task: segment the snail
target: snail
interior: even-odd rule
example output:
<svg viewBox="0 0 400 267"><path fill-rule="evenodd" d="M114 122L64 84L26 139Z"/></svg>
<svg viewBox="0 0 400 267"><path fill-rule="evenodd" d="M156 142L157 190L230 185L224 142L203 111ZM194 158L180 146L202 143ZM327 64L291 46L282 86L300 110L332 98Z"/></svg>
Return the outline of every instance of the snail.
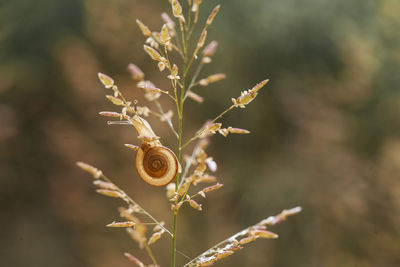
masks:
<svg viewBox="0 0 400 267"><path fill-rule="evenodd" d="M166 147L160 145L152 147L148 143L143 142L136 154L136 168L141 178L146 182L152 185L157 186L163 186L168 184L175 178L178 171L178 163L177 159L175 155L171 150Z"/></svg>
<svg viewBox="0 0 400 267"><path fill-rule="evenodd" d="M130 120L129 123L135 127L139 135L138 138L143 141L136 153L135 165L139 175L146 182L151 185L158 186L164 186L171 182L176 176L180 168L177 158L172 150L162 145L158 138L155 134L147 121L135 114Z"/></svg>

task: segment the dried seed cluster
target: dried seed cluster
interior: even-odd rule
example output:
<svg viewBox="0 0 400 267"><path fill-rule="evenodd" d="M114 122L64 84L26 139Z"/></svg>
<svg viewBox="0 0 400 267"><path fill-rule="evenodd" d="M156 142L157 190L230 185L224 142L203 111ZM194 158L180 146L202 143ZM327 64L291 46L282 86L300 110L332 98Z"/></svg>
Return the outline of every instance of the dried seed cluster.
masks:
<svg viewBox="0 0 400 267"><path fill-rule="evenodd" d="M223 127L220 121L225 114L236 108L244 108L256 98L261 88L267 84L268 80L264 80L248 90L242 91L239 97L232 99L233 104L213 119L207 121L187 141L183 141L183 108L187 98L201 104L206 100L201 94L201 88L225 79L226 75L222 73L207 74L200 78L204 67L212 62L212 58L217 50L219 44L215 41L207 42L208 32L220 9L219 4L214 8L204 22L200 33L197 37L193 35L195 29L199 24L199 10L202 0L187 0L188 10L184 10L179 0L169 0L171 7L171 16L166 13L161 14L162 24L159 31L151 30L140 18L135 21L145 38L143 48L146 54L155 62L158 69L165 79L165 84L157 87L136 64L130 63L127 69L138 89L137 93L142 92L149 104L139 106L137 100L127 100L120 91L113 78L103 73L98 73L98 78L105 88L111 92L105 96L117 109L117 111L102 111L98 114L112 119L108 124L127 124L133 126L137 132L140 145L126 144L124 145L136 152L137 157L154 148L169 150L169 163L160 158L153 158L151 165L145 165L136 158L136 167L141 166L145 169L153 169L158 167L167 168L170 162L175 163L175 168L166 183L174 179L166 188L166 193L174 218L171 231L166 228L163 223L157 220L111 181L102 171L86 163L78 162L78 166L92 175L99 194L123 200L127 206L118 208L122 221L113 221L105 226L112 228L125 228L129 236L138 244L139 248L146 251L152 263L148 264L129 253L124 254L129 261L140 267L148 266L154 267L159 266L150 246L156 242L166 233L172 237L171 259L172 267L175 267L177 216L183 205L200 211L204 208L201 202L210 192L219 189L223 186L214 175L217 170L217 162L206 153L210 137L218 133L226 137L230 134L250 134L248 130L229 126ZM267 226L274 225L286 219L290 215L300 212L300 207L290 210L286 210L276 216L270 217L236 234L191 260L184 266L208 266L242 248L246 244L260 238L278 238L276 234L267 230ZM161 145L161 138L155 134L147 119L154 123L153 118L166 123L177 140L176 157L173 151ZM164 100L169 100L176 106L176 111L163 109ZM185 154L184 148L194 143L191 154ZM147 229L149 225L155 226L152 230ZM141 168L138 174L143 178Z"/></svg>
<svg viewBox="0 0 400 267"><path fill-rule="evenodd" d="M243 249L243 245L254 241L260 238L269 239L273 239L278 238L278 235L274 233L267 230L267 226L272 226L280 223L286 220L290 216L297 214L301 211L301 207L296 207L289 210L284 210L276 216L271 216L254 225L243 230L237 233L216 245L203 253L185 265L184 267L211 266L215 262L219 260L228 256L232 255L235 251Z"/></svg>

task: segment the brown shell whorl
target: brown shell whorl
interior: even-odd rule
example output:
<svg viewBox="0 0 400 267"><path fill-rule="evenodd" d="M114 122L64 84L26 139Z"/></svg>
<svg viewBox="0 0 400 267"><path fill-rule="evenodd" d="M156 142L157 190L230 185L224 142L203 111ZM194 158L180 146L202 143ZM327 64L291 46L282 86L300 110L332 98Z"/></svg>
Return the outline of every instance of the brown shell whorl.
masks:
<svg viewBox="0 0 400 267"><path fill-rule="evenodd" d="M178 164L177 159L174 153L169 149L163 146L156 146L152 147L145 143L143 143L138 150L136 156L136 167L139 174L144 181L152 185L157 186L161 186L166 185L172 181L176 176L178 169Z"/></svg>

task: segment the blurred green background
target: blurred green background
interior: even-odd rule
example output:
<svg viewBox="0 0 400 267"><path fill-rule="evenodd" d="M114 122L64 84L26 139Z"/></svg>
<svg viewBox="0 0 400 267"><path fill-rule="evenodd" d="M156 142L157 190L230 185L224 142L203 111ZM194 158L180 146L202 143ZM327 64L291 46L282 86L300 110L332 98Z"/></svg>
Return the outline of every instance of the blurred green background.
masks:
<svg viewBox="0 0 400 267"><path fill-rule="evenodd" d="M272 79L253 103L243 110L235 110L223 118L224 125L249 129L253 134L244 136L213 137L209 152L219 164L217 179L226 186L206 199L201 213L185 207L179 220L178 249L192 257L235 232L283 209L301 205L304 212L273 228L280 236L279 240L258 240L215 266L338 267L400 266L400 15L400 0L239 0L223 1L205 0L202 6L201 23L217 3L223 4L206 40L219 40L219 47L212 64L208 65L202 76L218 72L227 73L227 79L196 91L207 99L202 105L188 101L186 107L185 138L189 138L202 123L222 111L243 90L266 78ZM113 108L104 97L105 91L97 79L97 71L109 74L129 97L144 100L126 70L127 63L135 62L161 89L166 82L142 48L144 38L134 22L138 17L152 29L161 29L160 13L170 8L166 0L58 0L0 1L0 266L132 266L121 254L126 250L150 262L123 231L106 229L104 225L119 218L115 208L121 203L95 194L90 177L76 168L75 161L82 160L99 167L148 210L171 226L169 209L164 189L151 187L138 178L133 161L134 154L123 147L124 143L138 143L135 131L130 127L109 126L96 113ZM166 235L153 247L162 266L169 266L170 239ZM174 141L166 125L150 120L166 145L174 147ZM178 254L179 267L188 260Z"/></svg>

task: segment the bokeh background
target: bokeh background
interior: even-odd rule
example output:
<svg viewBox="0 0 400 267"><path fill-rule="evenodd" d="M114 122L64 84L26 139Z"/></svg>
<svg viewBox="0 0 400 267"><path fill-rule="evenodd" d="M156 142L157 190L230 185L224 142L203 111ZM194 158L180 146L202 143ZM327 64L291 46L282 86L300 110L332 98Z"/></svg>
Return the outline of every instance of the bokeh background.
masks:
<svg viewBox="0 0 400 267"><path fill-rule="evenodd" d="M273 229L281 236L278 240L258 240L216 266L278 266L315 267L400 266L400 34L400 2L396 0L238 0L224 1L204 0L202 22L217 2L223 5L208 35L208 40L219 40L219 47L213 61L203 72L203 76L217 72L225 72L228 79L196 91L207 99L202 105L188 101L186 106L185 139L189 137L202 123L230 105L230 98L268 77L271 81L245 110L235 110L224 117L223 124L249 129L253 134L247 136L213 137L209 152L219 164L217 175L224 188L205 199L201 213L185 207L179 220L178 249L192 257L235 232L283 209L301 205L304 211ZM132 152L123 147L123 143L138 143L133 128L118 126L109 127L96 113L113 108L104 97L105 91L97 79L97 71L110 74L129 97L144 100L126 70L127 63L134 62L161 88L166 83L142 49L144 39L134 21L139 18L153 30L161 27L160 12L170 9L166 0L58 0L0 1L0 266L132 266L121 254L126 250L149 262L145 256L122 230L105 229L104 225L119 218L115 208L121 203L95 194L90 177L75 167L76 160L83 160L101 168L142 205L170 225L170 215L164 189L149 186L139 179L134 168ZM162 266L169 266L170 239L166 236L153 246ZM166 125L150 119L166 145L174 147L174 141ZM178 254L179 266L187 260Z"/></svg>

